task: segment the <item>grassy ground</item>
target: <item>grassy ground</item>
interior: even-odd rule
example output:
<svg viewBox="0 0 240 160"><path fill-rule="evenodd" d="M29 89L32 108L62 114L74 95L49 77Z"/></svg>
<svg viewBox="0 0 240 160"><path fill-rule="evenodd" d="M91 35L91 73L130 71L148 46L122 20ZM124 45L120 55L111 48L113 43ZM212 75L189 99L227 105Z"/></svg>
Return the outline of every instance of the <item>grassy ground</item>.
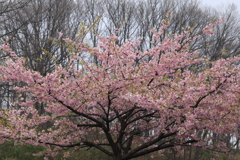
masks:
<svg viewBox="0 0 240 160"><path fill-rule="evenodd" d="M43 156L33 156L34 153L36 153L40 152L44 150L45 149L40 146L25 145L21 146L20 145L16 146L15 147L13 142L7 142L1 145L0 146L0 160L43 160ZM63 154L60 154L56 157L48 159L50 160L94 160L102 160L102 159L106 160L110 160L110 158L104 154L95 149L91 149L89 150L82 150L71 155L71 157L67 158L63 158Z"/></svg>
<svg viewBox="0 0 240 160"><path fill-rule="evenodd" d="M43 148L39 146L33 146L29 145L19 146L14 146L13 142L7 142L2 145L0 145L0 159L3 160L41 160L44 158L42 157L35 157L31 155L34 153L35 153L39 152L43 150Z"/></svg>
<svg viewBox="0 0 240 160"><path fill-rule="evenodd" d="M20 145L14 146L14 142L7 142L1 145L0 146L0 160L43 160L45 156L33 156L34 153L36 153L40 152L44 150L44 148L40 146L25 145L21 146ZM49 158L49 160L111 160L111 158L106 155L98 150L93 148L87 150L82 149L82 150L73 154L68 158L63 158L63 154L59 154L58 156L53 158ZM152 159L150 155L148 155L144 156L133 159L134 160L160 160L158 159L165 160L181 160L186 159L182 156L178 158L173 158L170 154L170 157L166 155L165 156L161 156L156 152L152 154L155 156ZM212 154L205 151L202 154L201 159L202 160L210 160L212 156L210 155ZM225 155L223 155L219 160L231 160L232 158ZM239 153L234 156L239 156L239 160L240 158Z"/></svg>

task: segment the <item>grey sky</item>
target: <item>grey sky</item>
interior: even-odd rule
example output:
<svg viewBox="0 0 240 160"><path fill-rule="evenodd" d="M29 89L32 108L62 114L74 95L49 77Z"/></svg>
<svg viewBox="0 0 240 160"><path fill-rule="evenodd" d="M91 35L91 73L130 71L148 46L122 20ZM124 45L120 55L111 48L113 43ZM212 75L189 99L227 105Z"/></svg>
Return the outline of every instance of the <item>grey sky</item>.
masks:
<svg viewBox="0 0 240 160"><path fill-rule="evenodd" d="M222 7L220 6L225 5L233 3L237 5L238 9L239 12L240 10L240 0L198 0L201 1L201 4L204 5L215 7Z"/></svg>

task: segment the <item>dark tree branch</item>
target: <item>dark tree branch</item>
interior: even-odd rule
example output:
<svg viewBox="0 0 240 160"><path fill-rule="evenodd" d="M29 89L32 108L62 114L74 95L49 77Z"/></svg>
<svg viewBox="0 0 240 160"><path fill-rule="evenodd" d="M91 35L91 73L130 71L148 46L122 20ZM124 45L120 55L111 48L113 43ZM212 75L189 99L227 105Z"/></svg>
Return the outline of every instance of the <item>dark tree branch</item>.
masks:
<svg viewBox="0 0 240 160"><path fill-rule="evenodd" d="M85 147L94 147L98 149L106 154L110 156L113 156L113 154L107 150L101 147L100 145L101 145L105 146L109 144L97 144L85 141L81 143L83 144L79 143L71 144L67 145L63 145L55 143L49 143L47 142L45 143L39 140L39 141L37 142L46 144L48 145L60 147L67 148L71 148L76 146L80 146L84 147L85 144Z"/></svg>
<svg viewBox="0 0 240 160"><path fill-rule="evenodd" d="M177 132L172 132L174 133L170 133L166 134L162 133L156 138L145 143L144 143L140 146L132 150L127 154L125 156L126 158L130 158L131 156L131 158L136 154L138 153L139 154L138 152L147 148L165 138L173 136L177 134ZM145 154L147 154L146 152Z"/></svg>
<svg viewBox="0 0 240 160"><path fill-rule="evenodd" d="M197 108L202 100L208 96L212 94L218 90L227 80L226 78L223 82L217 85L216 89L213 90L208 92L207 94L201 97L197 100L195 105L190 107L195 108Z"/></svg>

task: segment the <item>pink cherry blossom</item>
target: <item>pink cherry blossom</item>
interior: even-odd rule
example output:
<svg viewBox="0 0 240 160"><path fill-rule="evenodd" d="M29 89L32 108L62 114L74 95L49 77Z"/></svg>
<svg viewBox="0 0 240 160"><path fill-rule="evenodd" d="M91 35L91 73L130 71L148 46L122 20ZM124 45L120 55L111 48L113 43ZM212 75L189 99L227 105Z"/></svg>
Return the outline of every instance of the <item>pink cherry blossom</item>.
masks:
<svg viewBox="0 0 240 160"><path fill-rule="evenodd" d="M83 51L97 57L99 63L94 63L90 60L84 59L75 51L69 54L70 58L65 67L56 65L56 71L43 76L37 72L26 68L23 59L16 56L7 44L2 46L3 51L11 53L11 57L7 58L6 65L0 67L1 74L0 78L1 82L24 82L23 86L13 87L17 92L26 94L25 98L18 97L15 101L15 105L22 106L17 110L0 110L0 117L9 123L4 125L0 123L0 142L15 139L24 144L43 145L46 149L45 156L54 156L61 150L72 148L84 148L94 147L115 159L130 159L170 147L179 150L185 145L193 145L208 148L209 137L202 140L196 133L207 130L212 133L221 134L232 134L239 137L237 128L240 123L239 99L240 95L240 66L233 63L240 60L236 57L211 62L207 59L197 58L199 52L189 50L192 38L187 31L180 35L169 36L162 40L158 39L169 24L167 20L163 22L163 27L158 30L152 29L155 39L156 46L146 51L141 51L137 48L141 42L127 41L120 46L115 43L119 38L115 35L108 37L99 37L99 44L96 48L86 47L86 43L78 43L67 38L63 39L81 52ZM45 114L39 114L35 107L40 104L44 105ZM212 28L215 24L204 27L203 33L212 34ZM211 68L205 68L199 64L204 62L213 64ZM80 69L74 68L74 61L82 62ZM190 67L194 65L203 71L197 73ZM226 151L226 146L219 144L218 149ZM184 47L180 47L180 41L184 41ZM63 33L59 33L60 38Z"/></svg>

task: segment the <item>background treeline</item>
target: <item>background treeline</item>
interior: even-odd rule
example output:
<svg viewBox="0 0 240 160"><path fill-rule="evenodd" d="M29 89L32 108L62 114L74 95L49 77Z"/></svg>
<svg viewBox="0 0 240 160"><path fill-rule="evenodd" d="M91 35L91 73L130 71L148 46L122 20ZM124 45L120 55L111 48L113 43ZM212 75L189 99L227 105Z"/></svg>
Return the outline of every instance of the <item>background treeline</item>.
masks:
<svg viewBox="0 0 240 160"><path fill-rule="evenodd" d="M5 0L0 2L0 38L3 43L8 43L11 47L18 55L26 58L26 66L36 71L40 72L43 76L54 71L54 67L55 62L62 65L66 64L69 56L68 49L64 44L62 38L69 38L78 42L86 41L91 46L97 46L98 41L97 36L109 36L113 34L119 35L119 39L116 43L120 45L129 39L137 40L141 37L139 49L144 51L151 48L155 45L152 41L153 34L149 31L153 28L158 29L161 27L161 20L166 19L168 12L173 14L166 32L161 35L162 41L166 37L171 36L175 33L182 33L189 29L192 37L202 35L191 43L191 50L200 50L201 56L210 58L213 61L222 58L226 58L240 54L240 23L239 14L235 5L222 6L219 10L202 5L200 1L194 0ZM164 152L163 155L169 160L183 160L198 160L209 159L215 156L209 151L205 151L197 147L187 147L181 154L180 158L176 158L176 153L170 150ZM0 107L3 109L9 109L14 106L11 104L17 96L12 87L13 83L0 83ZM231 135L214 135L213 141L218 142L220 136L224 136L226 141L229 146L236 146L234 152L238 153L239 149L239 139ZM214 27L216 33L212 35L203 35L202 30L207 24L224 19L222 24ZM35 104L40 114L45 114L44 109L44 104ZM211 132L206 131L198 134L203 138L207 138ZM0 52L1 62L4 66L4 61L5 53ZM59 32L63 32L63 37L59 38ZM146 160L151 157L145 157Z"/></svg>

